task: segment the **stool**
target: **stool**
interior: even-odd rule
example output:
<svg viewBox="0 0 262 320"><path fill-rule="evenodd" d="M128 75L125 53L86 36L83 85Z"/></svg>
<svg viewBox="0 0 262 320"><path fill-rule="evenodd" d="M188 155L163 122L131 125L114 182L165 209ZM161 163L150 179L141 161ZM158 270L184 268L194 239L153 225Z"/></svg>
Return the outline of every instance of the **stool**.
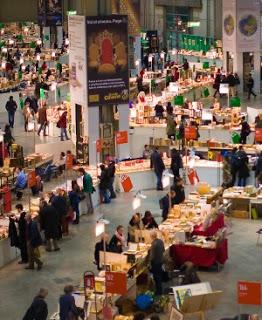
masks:
<svg viewBox="0 0 262 320"><path fill-rule="evenodd" d="M256 233L258 234L257 239L257 246L260 246L261 245L260 240L260 238L262 234L262 229L259 229Z"/></svg>

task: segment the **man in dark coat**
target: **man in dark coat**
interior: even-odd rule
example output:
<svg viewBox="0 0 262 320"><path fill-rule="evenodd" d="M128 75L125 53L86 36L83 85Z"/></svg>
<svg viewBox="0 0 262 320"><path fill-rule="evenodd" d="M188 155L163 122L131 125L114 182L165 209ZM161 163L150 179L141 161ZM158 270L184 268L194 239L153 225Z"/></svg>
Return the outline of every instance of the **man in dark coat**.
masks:
<svg viewBox="0 0 262 320"><path fill-rule="evenodd" d="M51 241L53 241L54 252L55 251L59 251L60 249L58 246L57 241L59 237L59 216L57 211L56 210L53 205L49 205L46 201L42 200L41 203L41 208L39 213L40 219L41 229L44 230L46 242L46 251L50 252L51 250L52 252L52 245Z"/></svg>
<svg viewBox="0 0 262 320"><path fill-rule="evenodd" d="M17 203L16 208L19 214L19 218L15 221L18 223L19 239L19 246L21 254L21 261L17 262L20 264L23 264L28 262L27 244L26 241L26 218L25 220L26 213L23 209L23 205L22 204L18 204Z"/></svg>
<svg viewBox="0 0 262 320"><path fill-rule="evenodd" d="M39 291L39 292L35 298L34 299L31 305L28 309L26 313L23 318L23 320L46 320L48 316L48 307L46 302L45 299L46 298L48 294L48 290L43 288L42 287Z"/></svg>
<svg viewBox="0 0 262 320"><path fill-rule="evenodd" d="M8 113L8 118L10 127L12 128L14 127L14 123L15 113L17 109L17 105L16 101L13 100L13 96L10 96L10 97L5 107Z"/></svg>
<svg viewBox="0 0 262 320"><path fill-rule="evenodd" d="M38 264L37 265L37 269L41 271L43 263L40 259L40 256L39 247L42 243L42 241L40 233L38 229L37 223L33 220L32 219L31 214L27 213L29 214L26 214L27 227L26 231L27 243L28 254L29 262L29 266L25 268L28 269L34 269L34 263Z"/></svg>
<svg viewBox="0 0 262 320"><path fill-rule="evenodd" d="M57 191L57 195L56 195L52 198L51 203L58 213L59 217L59 239L62 238L62 226L66 218L68 211L67 202L66 204L66 199L63 195L63 191L62 189L58 189Z"/></svg>
<svg viewBox="0 0 262 320"><path fill-rule="evenodd" d="M43 105L38 111L38 122L40 125L39 130L38 128L38 133L36 134L40 135L40 133L43 129L43 131L44 136L47 136L46 132L47 120L47 110L45 106Z"/></svg>
<svg viewBox="0 0 262 320"><path fill-rule="evenodd" d="M150 167L152 170L153 168L157 178L157 190L163 190L162 180L162 176L164 169L165 171L165 166L161 156L159 152L158 153L158 148L155 148L155 149L151 156Z"/></svg>
<svg viewBox="0 0 262 320"><path fill-rule="evenodd" d="M94 256L96 265L98 270L101 270L100 263L100 257L99 252L104 250L104 248L106 252L108 252L110 251L109 244L109 235L106 233L105 232L102 236L100 241L96 243L95 248Z"/></svg>

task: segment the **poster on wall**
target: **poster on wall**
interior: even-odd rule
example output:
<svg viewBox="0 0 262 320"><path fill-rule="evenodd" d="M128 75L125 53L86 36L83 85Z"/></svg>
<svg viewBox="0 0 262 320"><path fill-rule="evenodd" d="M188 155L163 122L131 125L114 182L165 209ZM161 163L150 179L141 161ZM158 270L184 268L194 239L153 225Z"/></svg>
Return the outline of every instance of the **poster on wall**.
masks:
<svg viewBox="0 0 262 320"><path fill-rule="evenodd" d="M232 1L224 0L223 1L223 49L226 51L233 51L235 50L236 40L236 0L230 0Z"/></svg>
<svg viewBox="0 0 262 320"><path fill-rule="evenodd" d="M86 88L87 90L86 70L87 66L86 61L86 37L85 30L86 32L85 23L85 16L69 16L68 33L70 46L69 59L69 78L70 88L71 100L74 104L78 104L84 107L87 105L86 100L87 93Z"/></svg>
<svg viewBox="0 0 262 320"><path fill-rule="evenodd" d="M87 56L88 106L93 106L119 104L124 104L129 102L129 74L128 51L128 21L127 16L119 15L111 15L113 16L99 17L86 17L86 23L87 45L88 49Z"/></svg>
<svg viewBox="0 0 262 320"><path fill-rule="evenodd" d="M260 24L261 26L260 19L260 0L248 0L250 1L242 0L237 0L237 41L238 51L247 52L260 51Z"/></svg>
<svg viewBox="0 0 262 320"><path fill-rule="evenodd" d="M61 0L46 0L46 22L48 26L61 26L63 22L63 1Z"/></svg>
<svg viewBox="0 0 262 320"><path fill-rule="evenodd" d="M37 0L37 16L38 24L41 26L45 26L46 24L46 0Z"/></svg>

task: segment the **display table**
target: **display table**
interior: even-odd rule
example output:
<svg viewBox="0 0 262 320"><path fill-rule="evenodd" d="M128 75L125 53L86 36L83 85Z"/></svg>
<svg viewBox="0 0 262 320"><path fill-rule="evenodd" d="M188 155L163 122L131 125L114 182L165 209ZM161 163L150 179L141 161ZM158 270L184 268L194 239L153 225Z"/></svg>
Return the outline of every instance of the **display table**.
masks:
<svg viewBox="0 0 262 320"><path fill-rule="evenodd" d="M228 242L225 238L216 248L212 249L204 248L191 245L172 245L170 248L170 256L175 260L176 265L180 266L187 261L192 262L195 266L204 267L210 267L217 263L224 265L228 258Z"/></svg>
<svg viewBox="0 0 262 320"><path fill-rule="evenodd" d="M206 237L215 235L220 229L225 227L224 219L224 215L222 214L220 214L216 220L205 230L202 229L203 225L204 224L201 224L197 226L194 227L193 235L195 235L206 236Z"/></svg>
<svg viewBox="0 0 262 320"><path fill-rule="evenodd" d="M19 255L19 251L17 248L13 247L10 246L10 240L7 238L5 239L0 240L0 268L11 262L16 259Z"/></svg>

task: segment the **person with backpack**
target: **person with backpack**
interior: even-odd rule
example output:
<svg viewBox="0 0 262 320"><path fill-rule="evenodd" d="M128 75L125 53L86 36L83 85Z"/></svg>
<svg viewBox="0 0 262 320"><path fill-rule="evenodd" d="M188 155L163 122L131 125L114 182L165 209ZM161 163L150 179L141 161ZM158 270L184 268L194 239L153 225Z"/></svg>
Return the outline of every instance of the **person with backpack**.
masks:
<svg viewBox="0 0 262 320"><path fill-rule="evenodd" d="M249 125L247 121L246 121L244 116L243 115L241 122L241 126L240 139L240 143L242 144L246 144L247 140L247 138L251 132L250 126Z"/></svg>

